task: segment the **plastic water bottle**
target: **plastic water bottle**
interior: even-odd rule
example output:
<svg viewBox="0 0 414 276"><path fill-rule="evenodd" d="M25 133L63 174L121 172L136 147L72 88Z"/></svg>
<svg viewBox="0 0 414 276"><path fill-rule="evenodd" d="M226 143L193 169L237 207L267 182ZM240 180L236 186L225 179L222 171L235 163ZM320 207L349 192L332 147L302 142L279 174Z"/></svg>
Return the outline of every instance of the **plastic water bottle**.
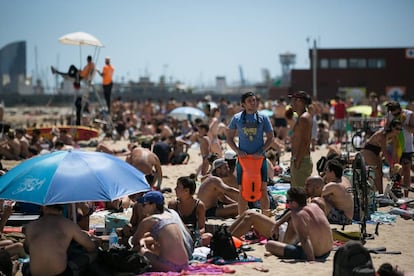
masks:
<svg viewBox="0 0 414 276"><path fill-rule="evenodd" d="M118 245L118 237L114 228L112 228L112 230L109 236L109 249L114 248Z"/></svg>

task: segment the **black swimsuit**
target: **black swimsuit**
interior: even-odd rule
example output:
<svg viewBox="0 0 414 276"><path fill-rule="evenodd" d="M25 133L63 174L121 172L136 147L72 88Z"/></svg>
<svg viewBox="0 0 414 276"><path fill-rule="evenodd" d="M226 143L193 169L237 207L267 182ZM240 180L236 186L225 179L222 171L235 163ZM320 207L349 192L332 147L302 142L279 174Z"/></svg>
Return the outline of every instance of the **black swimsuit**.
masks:
<svg viewBox="0 0 414 276"><path fill-rule="evenodd" d="M178 200L176 203L176 210L179 214L182 220L185 225L192 225L194 228L197 224L197 216L196 212L198 205L200 201L201 200L197 199L196 204L194 208L190 214L186 216L180 213L178 206Z"/></svg>

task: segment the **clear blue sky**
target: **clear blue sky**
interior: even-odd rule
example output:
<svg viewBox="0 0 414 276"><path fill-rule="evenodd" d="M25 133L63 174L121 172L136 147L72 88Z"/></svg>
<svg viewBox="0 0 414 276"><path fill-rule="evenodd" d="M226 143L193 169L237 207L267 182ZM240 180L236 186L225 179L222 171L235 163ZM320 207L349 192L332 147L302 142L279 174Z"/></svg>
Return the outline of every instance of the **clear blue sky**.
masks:
<svg viewBox="0 0 414 276"><path fill-rule="evenodd" d="M409 47L414 47L414 1L410 0L223 0L118 0L81 1L37 0L1 0L0 5L0 48L11 42L27 40L27 74L36 76L35 47L37 51L38 76L51 82L50 64L66 70L70 64L80 65L79 47L64 45L58 42L58 38L65 34L77 31L83 31L95 35L104 45L95 64L101 69L105 56L110 56L115 67L115 81L138 80L139 76L148 76L155 82L164 73L172 80L180 80L190 85L196 86L213 84L217 75L226 76L228 84L239 81L239 64L243 69L245 79L250 82L262 81L262 68L268 69L272 77L282 74L278 55L288 51L296 54L295 68L309 68L308 49L310 45L305 38L317 39L320 48ZM88 54L93 54L94 48L85 46L82 50L82 66Z"/></svg>

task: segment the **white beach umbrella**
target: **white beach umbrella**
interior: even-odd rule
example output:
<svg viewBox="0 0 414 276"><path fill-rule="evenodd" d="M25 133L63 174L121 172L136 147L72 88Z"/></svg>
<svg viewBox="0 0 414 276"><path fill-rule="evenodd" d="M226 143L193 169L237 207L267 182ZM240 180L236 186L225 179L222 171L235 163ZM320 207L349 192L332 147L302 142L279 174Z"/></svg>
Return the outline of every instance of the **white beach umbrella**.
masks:
<svg viewBox="0 0 414 276"><path fill-rule="evenodd" d="M103 47L103 44L94 36L88 33L84 32L73 32L75 33L70 33L63 36L59 38L59 42L69 45L80 45L78 46L85 45L100 47Z"/></svg>

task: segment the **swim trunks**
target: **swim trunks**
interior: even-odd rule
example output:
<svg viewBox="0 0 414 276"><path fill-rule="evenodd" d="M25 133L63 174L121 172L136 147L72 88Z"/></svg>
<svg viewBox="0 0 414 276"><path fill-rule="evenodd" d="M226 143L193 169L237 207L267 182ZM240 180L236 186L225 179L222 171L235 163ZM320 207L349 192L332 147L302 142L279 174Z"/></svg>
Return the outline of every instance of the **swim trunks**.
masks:
<svg viewBox="0 0 414 276"><path fill-rule="evenodd" d="M284 118L276 118L275 116L274 121L274 126L277 127L287 127L287 120Z"/></svg>
<svg viewBox="0 0 414 276"><path fill-rule="evenodd" d="M311 158L309 154L308 156L304 156L301 163L299 168L295 168L294 165L294 161L292 158L291 161L290 171L291 175L291 187L304 187L306 179L312 174L313 167L313 163Z"/></svg>
<svg viewBox="0 0 414 276"><path fill-rule="evenodd" d="M308 259L304 251L302 246L288 244L288 245L285 246L284 251L283 258L288 259L306 260ZM324 260L330 255L330 251L320 256L315 256L315 259L318 260Z"/></svg>
<svg viewBox="0 0 414 276"><path fill-rule="evenodd" d="M327 217L329 222L329 223L333 224L346 225L352 224L352 220L346 217L343 210L340 210L334 207L332 207L330 212Z"/></svg>

